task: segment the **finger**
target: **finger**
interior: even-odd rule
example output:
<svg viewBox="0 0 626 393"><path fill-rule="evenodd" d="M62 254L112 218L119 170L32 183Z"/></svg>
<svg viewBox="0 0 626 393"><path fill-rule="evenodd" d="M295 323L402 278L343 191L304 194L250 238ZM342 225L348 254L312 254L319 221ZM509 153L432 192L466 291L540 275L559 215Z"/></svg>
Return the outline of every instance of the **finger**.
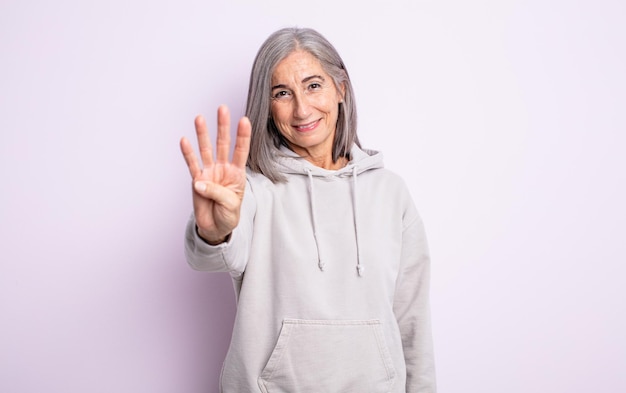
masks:
<svg viewBox="0 0 626 393"><path fill-rule="evenodd" d="M180 142L180 147L184 158L189 170L191 177L194 178L201 172L201 168L197 158L189 141L187 138L183 137Z"/></svg>
<svg viewBox="0 0 626 393"><path fill-rule="evenodd" d="M201 160L204 167L212 165L213 161L212 144L211 144L205 120L202 116L197 116L195 119L195 126Z"/></svg>
<svg viewBox="0 0 626 393"><path fill-rule="evenodd" d="M247 117L243 117L239 122L237 132L236 142L235 144L232 163L236 166L243 169L246 164L249 152L250 143L251 137L251 123Z"/></svg>
<svg viewBox="0 0 626 393"><path fill-rule="evenodd" d="M224 164L228 162L228 159L230 147L230 116L228 108L224 105L221 105L218 109L218 132L216 144L217 162Z"/></svg>

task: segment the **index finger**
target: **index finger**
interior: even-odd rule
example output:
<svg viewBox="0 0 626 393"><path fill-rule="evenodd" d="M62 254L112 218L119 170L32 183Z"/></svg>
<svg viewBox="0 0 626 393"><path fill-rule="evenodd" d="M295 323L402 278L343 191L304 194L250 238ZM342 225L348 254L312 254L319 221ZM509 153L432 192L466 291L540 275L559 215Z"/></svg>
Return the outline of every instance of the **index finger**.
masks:
<svg viewBox="0 0 626 393"><path fill-rule="evenodd" d="M232 163L237 167L244 169L248 158L251 136L251 123L247 117L243 117L239 120L237 131L236 142L234 147Z"/></svg>

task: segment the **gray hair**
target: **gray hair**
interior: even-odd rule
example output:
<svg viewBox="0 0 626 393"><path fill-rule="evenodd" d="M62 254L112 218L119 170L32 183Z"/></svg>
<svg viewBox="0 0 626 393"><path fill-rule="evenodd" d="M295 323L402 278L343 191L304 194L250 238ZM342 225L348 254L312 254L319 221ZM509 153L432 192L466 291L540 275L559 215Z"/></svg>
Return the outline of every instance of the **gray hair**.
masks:
<svg viewBox="0 0 626 393"><path fill-rule="evenodd" d="M254 61L250 77L249 88L245 115L250 119L252 126L251 145L247 164L250 169L264 175L274 183L286 181L285 176L276 169L275 158L281 145L287 144L274 124L271 113L271 77L278 63L296 50L303 50L313 55L320 63L325 72L331 76L336 87L340 92L342 84L345 89L343 103L340 103L332 154L332 159L334 163L341 157L348 157L353 144L360 146L356 130L357 126L357 116L353 90L347 70L337 51L330 42L314 29L293 27L278 30L269 36L260 48Z"/></svg>

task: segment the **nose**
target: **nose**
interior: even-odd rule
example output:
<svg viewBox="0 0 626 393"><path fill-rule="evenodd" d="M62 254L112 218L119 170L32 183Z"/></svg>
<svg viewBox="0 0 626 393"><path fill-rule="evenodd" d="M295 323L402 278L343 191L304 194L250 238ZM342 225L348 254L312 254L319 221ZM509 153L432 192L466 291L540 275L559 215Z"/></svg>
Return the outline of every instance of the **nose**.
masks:
<svg viewBox="0 0 626 393"><path fill-rule="evenodd" d="M293 102L294 107L293 108L293 117L300 119L306 119L310 114L310 106L308 98L305 93L295 94Z"/></svg>

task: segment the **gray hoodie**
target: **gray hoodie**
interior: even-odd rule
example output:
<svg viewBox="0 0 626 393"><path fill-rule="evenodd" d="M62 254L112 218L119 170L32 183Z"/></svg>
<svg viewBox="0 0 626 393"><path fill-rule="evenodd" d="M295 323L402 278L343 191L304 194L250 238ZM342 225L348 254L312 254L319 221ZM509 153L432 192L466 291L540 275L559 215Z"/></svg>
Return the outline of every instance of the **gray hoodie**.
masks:
<svg viewBox="0 0 626 393"><path fill-rule="evenodd" d="M352 159L346 167L336 171L322 169L293 154L276 160L280 169L289 181L275 184L260 174L248 171L240 222L227 242L216 246L207 245L197 234L193 214L187 226L185 251L188 263L196 270L230 273L234 283L237 300L237 312L230 346L221 374L221 393L333 393L436 392L428 297L430 262L423 225L405 184L398 176L383 168L382 153L362 150L354 146L351 152Z"/></svg>

